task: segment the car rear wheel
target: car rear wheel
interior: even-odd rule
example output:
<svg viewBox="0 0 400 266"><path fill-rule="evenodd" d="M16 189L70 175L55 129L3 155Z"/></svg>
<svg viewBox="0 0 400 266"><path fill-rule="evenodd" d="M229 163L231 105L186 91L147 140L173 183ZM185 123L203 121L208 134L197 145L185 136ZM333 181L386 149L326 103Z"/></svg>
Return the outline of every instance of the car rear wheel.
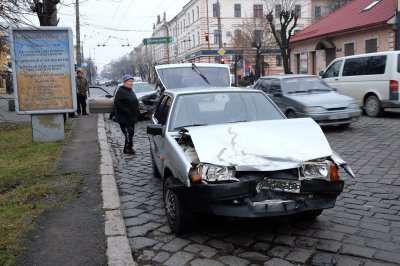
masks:
<svg viewBox="0 0 400 266"><path fill-rule="evenodd" d="M379 100L375 95L371 95L366 99L365 103L364 108L366 114L371 117L375 117L379 116L382 112L382 108Z"/></svg>
<svg viewBox="0 0 400 266"><path fill-rule="evenodd" d="M294 111L290 110L286 112L286 117L290 119L294 118L298 117L297 116Z"/></svg>
<svg viewBox="0 0 400 266"><path fill-rule="evenodd" d="M192 221L192 215L189 209L184 206L178 197L170 188L173 184L173 180L172 177L168 177L164 183L163 195L167 219L171 231L178 234L183 233L188 231L191 225Z"/></svg>

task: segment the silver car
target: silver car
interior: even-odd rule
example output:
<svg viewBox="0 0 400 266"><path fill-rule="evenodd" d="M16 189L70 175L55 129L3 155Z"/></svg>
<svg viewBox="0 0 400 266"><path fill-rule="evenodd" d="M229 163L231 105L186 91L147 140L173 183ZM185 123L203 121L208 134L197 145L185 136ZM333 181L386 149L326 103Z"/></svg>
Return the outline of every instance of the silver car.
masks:
<svg viewBox="0 0 400 266"><path fill-rule="evenodd" d="M344 183L339 177L338 168L342 166L349 175L354 176L348 165L333 151L320 127L311 118L292 119L288 120L272 101L262 91L217 86L213 81L216 71L203 71L194 65L192 70L192 76L200 76L207 85L202 87L182 88L170 87L165 90L157 104L147 131L150 135L150 150L154 163L155 174L161 177L167 220L172 231L178 233L184 232L192 226L195 213L205 213L229 217L262 217L301 214L303 218L311 219L321 214L324 209L334 207L337 196L343 191ZM173 76L174 68L169 68L171 76L179 78L178 70Z"/></svg>
<svg viewBox="0 0 400 266"><path fill-rule="evenodd" d="M264 91L285 114L288 118L305 117L312 117L320 126L335 125L340 125L344 127L349 126L351 122L355 121L363 113L354 99L336 92L332 89L322 80L318 77L313 75L276 75L274 76L265 76L258 79L253 88L259 90Z"/></svg>

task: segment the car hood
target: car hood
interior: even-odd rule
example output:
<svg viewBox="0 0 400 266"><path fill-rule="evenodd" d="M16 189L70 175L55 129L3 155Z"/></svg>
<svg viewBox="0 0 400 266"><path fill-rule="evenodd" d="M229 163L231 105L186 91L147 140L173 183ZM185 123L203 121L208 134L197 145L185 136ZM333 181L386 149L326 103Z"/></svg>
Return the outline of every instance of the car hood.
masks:
<svg viewBox="0 0 400 266"><path fill-rule="evenodd" d="M308 93L288 94L287 97L304 105L305 106L320 106L326 108L342 108L347 106L354 101L352 98L335 92L317 92L315 93Z"/></svg>
<svg viewBox="0 0 400 266"><path fill-rule="evenodd" d="M204 163L209 163L218 165L233 166L240 171L273 171L292 168L299 167L302 162L332 155L332 150L324 134L319 126L310 118L300 118L298 119L289 119L249 122L193 127L186 127L190 135L200 161Z"/></svg>

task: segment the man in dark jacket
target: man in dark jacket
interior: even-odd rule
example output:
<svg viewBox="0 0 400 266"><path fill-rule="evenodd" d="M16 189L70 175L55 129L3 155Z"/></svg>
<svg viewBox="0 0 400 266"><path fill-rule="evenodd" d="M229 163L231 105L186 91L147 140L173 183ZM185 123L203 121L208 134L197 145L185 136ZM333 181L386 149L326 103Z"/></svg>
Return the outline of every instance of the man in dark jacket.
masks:
<svg viewBox="0 0 400 266"><path fill-rule="evenodd" d="M124 147L123 152L127 154L135 154L133 147L134 127L138 120L139 112L139 102L133 90L133 83L134 79L132 75L125 75L123 78L123 85L118 88L114 100L115 113L116 121L119 123L121 130L125 137L125 143Z"/></svg>
<svg viewBox="0 0 400 266"><path fill-rule="evenodd" d="M77 106L78 104L77 111L78 115L89 115L86 111L86 105L87 93L89 85L87 80L86 79L83 75L82 69L78 68L77 71L77 76L76 80L77 88Z"/></svg>

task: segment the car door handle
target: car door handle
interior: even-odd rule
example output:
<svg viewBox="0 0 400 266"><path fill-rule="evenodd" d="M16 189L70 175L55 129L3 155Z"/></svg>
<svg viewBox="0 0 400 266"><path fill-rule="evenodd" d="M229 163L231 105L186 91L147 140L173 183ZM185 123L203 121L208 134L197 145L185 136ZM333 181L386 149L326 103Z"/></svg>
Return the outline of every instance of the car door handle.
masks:
<svg viewBox="0 0 400 266"><path fill-rule="evenodd" d="M338 81L340 79L336 78L335 77L335 81Z"/></svg>

